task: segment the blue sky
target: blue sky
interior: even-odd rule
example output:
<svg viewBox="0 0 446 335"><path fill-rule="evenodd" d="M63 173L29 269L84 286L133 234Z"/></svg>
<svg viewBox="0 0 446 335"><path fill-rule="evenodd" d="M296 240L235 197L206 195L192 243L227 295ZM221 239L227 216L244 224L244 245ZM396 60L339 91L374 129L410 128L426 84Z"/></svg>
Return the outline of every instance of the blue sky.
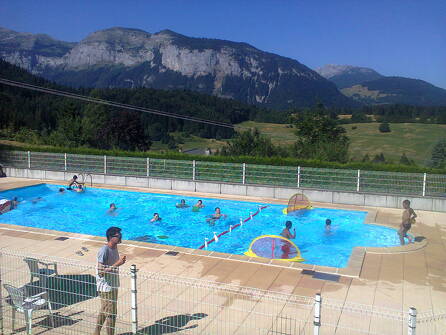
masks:
<svg viewBox="0 0 446 335"><path fill-rule="evenodd" d="M68 41L80 41L93 31L118 26L141 29L153 33L167 28L187 36L214 38L246 42L260 49L295 59L312 68L328 64L345 64L370 67L385 75L396 75L425 80L439 87L446 88L446 11L446 1L427 0L361 1L328 0L324 1L246 0L227 0L223 1L203 0L123 0L68 1L62 0L27 1L21 0L0 0L0 26L22 32L45 33L57 39Z"/></svg>

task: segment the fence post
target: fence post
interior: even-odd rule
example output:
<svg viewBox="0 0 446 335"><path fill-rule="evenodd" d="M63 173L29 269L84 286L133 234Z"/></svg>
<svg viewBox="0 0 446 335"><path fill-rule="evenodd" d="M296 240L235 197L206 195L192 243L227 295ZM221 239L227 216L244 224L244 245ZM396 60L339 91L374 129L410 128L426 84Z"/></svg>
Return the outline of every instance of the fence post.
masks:
<svg viewBox="0 0 446 335"><path fill-rule="evenodd" d="M194 159L192 163L193 167L192 180L195 181L196 177L196 162Z"/></svg>
<svg viewBox="0 0 446 335"><path fill-rule="evenodd" d="M243 163L242 168L243 168L242 183L243 184L247 183L246 182L246 163Z"/></svg>
<svg viewBox="0 0 446 335"><path fill-rule="evenodd" d="M67 171L67 153L64 153L64 171Z"/></svg>
<svg viewBox="0 0 446 335"><path fill-rule="evenodd" d="M318 293L315 295L314 306L314 323L313 321L314 326L314 330L313 334L315 335L319 335L321 323L321 303L322 301L320 293Z"/></svg>
<svg viewBox="0 0 446 335"><path fill-rule="evenodd" d="M0 289L0 334L4 334L3 308L3 304L2 289ZM2 273L1 269L2 267L0 265L0 288L3 287L2 280ZM2 264L2 254L0 251L0 264Z"/></svg>
<svg viewBox="0 0 446 335"><path fill-rule="evenodd" d="M132 264L134 265L131 265L131 310L132 334L137 334L138 326L137 304L137 272L136 265Z"/></svg>
<svg viewBox="0 0 446 335"><path fill-rule="evenodd" d="M424 198L426 191L426 187L427 173L424 173L423 180L423 186L422 195Z"/></svg>
<svg viewBox="0 0 446 335"><path fill-rule="evenodd" d="M360 190L360 169L358 169L357 174L357 192L361 191Z"/></svg>
<svg viewBox="0 0 446 335"><path fill-rule="evenodd" d="M146 174L148 178L150 175L150 159L151 158L147 157L146 168Z"/></svg>
<svg viewBox="0 0 446 335"><path fill-rule="evenodd" d="M28 169L31 169L31 155L29 150L27 153L28 165Z"/></svg>
<svg viewBox="0 0 446 335"><path fill-rule="evenodd" d="M301 172L301 168L302 167L298 166L297 173L297 188L300 188L300 182Z"/></svg>
<svg viewBox="0 0 446 335"><path fill-rule="evenodd" d="M415 335L416 333L416 318L417 312L416 308L412 307L410 307L409 310L408 330L408 335Z"/></svg>
<svg viewBox="0 0 446 335"><path fill-rule="evenodd" d="M108 156L104 155L104 175L108 174L107 173L107 157Z"/></svg>

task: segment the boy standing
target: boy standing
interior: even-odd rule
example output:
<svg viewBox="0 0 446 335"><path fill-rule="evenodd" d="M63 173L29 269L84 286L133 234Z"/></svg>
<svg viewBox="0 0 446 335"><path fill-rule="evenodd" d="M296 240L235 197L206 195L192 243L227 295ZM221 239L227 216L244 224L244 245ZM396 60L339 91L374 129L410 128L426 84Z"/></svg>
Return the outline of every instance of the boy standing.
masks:
<svg viewBox="0 0 446 335"><path fill-rule="evenodd" d="M107 243L99 251L97 256L98 264L97 288L101 301L101 307L96 326L95 335L99 335L104 322L106 322L107 335L113 335L115 332L115 328L117 309L117 301L119 282L119 272L118 267L122 265L126 262L126 256L119 256L117 245L122 242L121 241L122 236L120 227L111 227L106 231Z"/></svg>
<svg viewBox="0 0 446 335"><path fill-rule="evenodd" d="M415 219L417 216L413 209L410 206L410 201L406 199L407 200L404 200L402 204L404 209L402 216L402 222L399 230L398 233L400 240L401 245L405 245L404 237L407 237L409 241L411 244L413 240L411 236L406 234L411 229L411 225L415 223Z"/></svg>

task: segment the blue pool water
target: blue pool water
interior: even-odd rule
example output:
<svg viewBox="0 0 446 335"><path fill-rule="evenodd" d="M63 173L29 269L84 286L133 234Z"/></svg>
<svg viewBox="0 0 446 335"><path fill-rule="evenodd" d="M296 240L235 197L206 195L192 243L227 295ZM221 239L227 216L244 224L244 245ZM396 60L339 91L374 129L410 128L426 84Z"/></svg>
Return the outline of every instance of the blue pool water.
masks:
<svg viewBox="0 0 446 335"><path fill-rule="evenodd" d="M184 198L188 204L193 205L200 198L169 195L89 188L82 195L68 190L63 194L57 193L60 186L47 184L0 192L0 198L12 199L16 195L21 202L18 208L0 216L0 222L11 224L92 235L104 236L106 229L111 226L120 226L123 230L123 239L135 240L186 247L195 249L202 245L205 237L211 239L214 231L218 234L228 229L229 225L236 225L241 219L249 217L250 212L256 212L260 203L202 198L205 207L198 212L193 212L191 208L177 209L174 205ZM363 224L367 212L317 208L306 211L297 217L287 216L281 212L285 206L270 204L251 220L232 232L221 237L218 242L209 245L209 250L237 254L242 254L248 250L250 242L257 236L269 234L280 234L286 220L291 220L297 233L295 241L301 250L305 263L337 267L345 267L354 246L385 247L399 245L399 240L395 230L387 227ZM206 222L206 217L212 214L217 205L227 217L219 220L212 227ZM116 204L119 209L116 216L109 216L106 212L112 202ZM327 234L324 227L326 218L332 219L332 232ZM162 218L162 222L152 223L148 222L157 211ZM43 199L33 204L32 200L39 197Z"/></svg>

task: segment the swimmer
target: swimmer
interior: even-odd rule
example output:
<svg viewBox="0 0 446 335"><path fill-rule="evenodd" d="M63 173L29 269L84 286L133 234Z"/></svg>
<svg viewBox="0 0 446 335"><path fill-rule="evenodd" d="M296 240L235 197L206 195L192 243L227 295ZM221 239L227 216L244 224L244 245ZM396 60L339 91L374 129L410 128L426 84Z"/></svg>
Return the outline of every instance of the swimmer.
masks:
<svg viewBox="0 0 446 335"><path fill-rule="evenodd" d="M10 209L12 210L13 209L17 208L19 203L18 198L16 197L14 197L11 201Z"/></svg>
<svg viewBox="0 0 446 335"><path fill-rule="evenodd" d="M107 214L112 215L116 215L116 213L115 213L117 209L118 209L114 203L112 203L109 205L109 209L107 210Z"/></svg>
<svg viewBox="0 0 446 335"><path fill-rule="evenodd" d="M59 188L59 192L58 190L59 194L64 194L65 190L64 188Z"/></svg>
<svg viewBox="0 0 446 335"><path fill-rule="evenodd" d="M80 193L84 192L86 188L81 184L78 184L77 187L78 188L72 189L78 193Z"/></svg>
<svg viewBox="0 0 446 335"><path fill-rule="evenodd" d="M206 221L211 225L215 224L215 221L223 217L224 218L228 217L227 216L226 214L222 214L220 208L216 206L214 214L211 215Z"/></svg>
<svg viewBox="0 0 446 335"><path fill-rule="evenodd" d="M280 235L288 239L294 239L296 236L296 232L294 227L293 231L293 234L291 234L290 230L292 227L292 222L290 221L286 221L286 225L284 229L283 230Z"/></svg>
<svg viewBox="0 0 446 335"><path fill-rule="evenodd" d="M155 222L160 221L163 219L161 218L160 217L158 213L154 213L153 218L149 221L151 222Z"/></svg>
<svg viewBox="0 0 446 335"><path fill-rule="evenodd" d="M331 231L331 221L330 219L326 219L325 225L325 229L327 232Z"/></svg>
<svg viewBox="0 0 446 335"><path fill-rule="evenodd" d="M188 208L189 206L189 204L188 206L183 198L180 202L181 203L177 203L176 206L178 208Z"/></svg>
<svg viewBox="0 0 446 335"><path fill-rule="evenodd" d="M67 189L70 190L72 189L72 186L76 186L80 184L77 181L78 178L77 175L74 175L72 179L69 182Z"/></svg>
<svg viewBox="0 0 446 335"><path fill-rule="evenodd" d="M193 207L199 208L203 208L205 207L202 202L202 200L198 200L197 202Z"/></svg>

